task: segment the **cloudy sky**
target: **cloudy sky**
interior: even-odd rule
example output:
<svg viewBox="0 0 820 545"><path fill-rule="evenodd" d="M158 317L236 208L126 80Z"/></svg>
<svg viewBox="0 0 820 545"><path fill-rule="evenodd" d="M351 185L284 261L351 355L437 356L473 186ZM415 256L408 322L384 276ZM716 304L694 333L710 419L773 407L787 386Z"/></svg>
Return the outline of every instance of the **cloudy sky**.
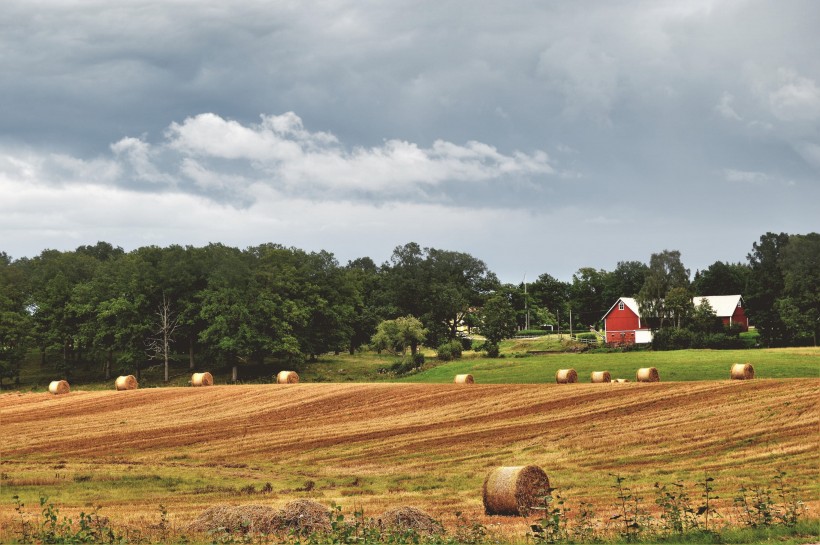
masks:
<svg viewBox="0 0 820 545"><path fill-rule="evenodd" d="M767 231L802 233L820 230L820 2L813 0L490 1L425 1L3 0L0 27L0 249L14 257L33 256L46 248L67 249L104 240L129 250L144 245L225 243L240 248L267 242L333 252L341 263L365 255L384 262L394 247L414 240L423 246L470 252L508 282L547 272L566 281L580 266L613 269L619 260L648 260L652 252L676 248L692 272L717 260L744 262L753 242Z"/></svg>

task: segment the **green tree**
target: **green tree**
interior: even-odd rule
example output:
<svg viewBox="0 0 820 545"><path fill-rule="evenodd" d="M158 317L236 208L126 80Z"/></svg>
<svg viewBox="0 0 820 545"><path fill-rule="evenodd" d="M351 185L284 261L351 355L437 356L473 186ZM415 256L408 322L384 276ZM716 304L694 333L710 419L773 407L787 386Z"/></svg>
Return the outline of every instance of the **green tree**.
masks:
<svg viewBox="0 0 820 545"><path fill-rule="evenodd" d="M11 259L5 252L0 252L0 388L5 379L19 380L20 366L30 345L31 340L29 333L31 326L31 318L26 309L26 280L22 270Z"/></svg>
<svg viewBox="0 0 820 545"><path fill-rule="evenodd" d="M694 307L691 295L687 289L682 287L675 287L670 289L665 298L664 303L664 313L666 317L672 321L675 328L681 328L688 320L694 311Z"/></svg>
<svg viewBox="0 0 820 545"><path fill-rule="evenodd" d="M781 254L780 266L784 281L783 297L778 300L777 307L781 320L795 341L802 343L802 339L810 338L812 343L817 346L818 333L820 333L820 233L810 233L806 235L791 235Z"/></svg>
<svg viewBox="0 0 820 545"><path fill-rule="evenodd" d="M373 336L371 342L373 346L376 350L387 350L395 354L404 354L408 346L411 350L411 354L415 355L419 346L425 341L427 331L424 327L421 321L414 317L409 315L391 320L384 320L377 327L376 332Z"/></svg>
<svg viewBox="0 0 820 545"><path fill-rule="evenodd" d="M753 243L752 252L747 255L751 270L748 294L745 298L747 303L747 312L759 333L763 344L767 346L782 346L791 343L789 331L777 306L777 300L782 297L785 289L785 281L781 266L781 254L789 243L789 234L768 232L761 236L759 242Z"/></svg>
<svg viewBox="0 0 820 545"><path fill-rule="evenodd" d="M670 290L674 288L680 288L687 289L689 284L689 270L684 267L680 258L680 252L676 250L672 251L665 250L659 253L653 253L650 259L649 268L643 285L636 298L642 315L655 328L661 328L668 317L664 302Z"/></svg>
<svg viewBox="0 0 820 545"><path fill-rule="evenodd" d="M480 331L486 340L485 345L485 349L490 356L498 356L498 346L501 341L514 335L517 329L516 313L508 298L502 295L494 295L489 298L482 307Z"/></svg>
<svg viewBox="0 0 820 545"><path fill-rule="evenodd" d="M702 296L721 295L731 295L738 294L746 296L748 291L749 276L751 271L748 265L738 263L734 264L717 261L704 270L696 272L692 283L692 290L694 294Z"/></svg>
<svg viewBox="0 0 820 545"><path fill-rule="evenodd" d="M607 309L616 301L621 297L635 297L639 292L645 281L648 270L648 266L640 261L622 261L617 263L615 270L606 274L603 299Z"/></svg>
<svg viewBox="0 0 820 545"><path fill-rule="evenodd" d="M587 326L597 323L612 303L604 300L607 277L606 271L585 267L578 270L572 277L571 296L571 307L573 311L573 318L576 323L571 326L581 325L585 330Z"/></svg>

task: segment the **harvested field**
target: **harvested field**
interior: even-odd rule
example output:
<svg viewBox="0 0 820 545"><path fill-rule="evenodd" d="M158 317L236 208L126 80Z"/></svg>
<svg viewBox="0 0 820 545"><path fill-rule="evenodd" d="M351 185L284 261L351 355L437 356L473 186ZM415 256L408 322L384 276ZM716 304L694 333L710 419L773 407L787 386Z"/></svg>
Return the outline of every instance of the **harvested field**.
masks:
<svg viewBox="0 0 820 545"><path fill-rule="evenodd" d="M42 393L0 394L3 433L0 526L12 519L15 493L29 506L37 506L38 493L45 493L68 514L95 502L111 520L135 523L157 522L157 504L165 505L177 527L183 528L205 509L216 504L255 504L281 508L290 500L310 498L329 506L332 500L351 511L354 503L371 516L401 505L416 505L447 524L462 510L470 519L512 527L522 537L527 527L523 520L484 516L481 491L484 478L491 467L535 464L547 469L551 483L569 502L590 501L605 514L613 502L611 472L629 477L652 505L651 486L656 480L696 482L708 470L721 497L729 501L741 484L767 485L781 467L817 516L818 379L763 380L629 384L603 389L597 385L475 385L469 388L453 384L302 384L296 389L272 385L141 389L122 396L113 391L75 392L59 396Z"/></svg>

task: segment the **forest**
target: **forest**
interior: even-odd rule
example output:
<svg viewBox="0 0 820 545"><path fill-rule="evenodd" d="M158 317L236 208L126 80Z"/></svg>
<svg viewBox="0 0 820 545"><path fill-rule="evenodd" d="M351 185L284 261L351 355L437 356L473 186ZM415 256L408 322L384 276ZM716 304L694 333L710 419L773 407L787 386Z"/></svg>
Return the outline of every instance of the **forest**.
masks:
<svg viewBox="0 0 820 545"><path fill-rule="evenodd" d="M672 305L696 295L741 294L762 346L816 345L820 320L820 234L766 233L753 243L745 264L718 261L691 276L676 251L665 250L651 256L649 262L623 261L610 271L582 266L567 283L545 272L527 284L503 284L483 261L463 252L422 247L412 242L395 248L389 260L380 264L365 256L342 265L328 251L310 252L274 244L239 249L215 243L205 246L146 246L128 252L105 241L67 251L45 250L35 257L15 259L0 251L0 384L18 379L21 363L34 354L67 378L80 365L98 365L102 378L164 362L167 377L168 361L185 359L192 370L201 362L226 366L314 360L323 354L369 347L382 322L411 316L423 325L425 346L437 347L463 336L463 325L486 336L489 344L521 330L555 329L585 331L598 326L605 312L621 296L636 297L647 312L676 319L667 321L666 348L695 347L710 335L730 335L684 304Z"/></svg>

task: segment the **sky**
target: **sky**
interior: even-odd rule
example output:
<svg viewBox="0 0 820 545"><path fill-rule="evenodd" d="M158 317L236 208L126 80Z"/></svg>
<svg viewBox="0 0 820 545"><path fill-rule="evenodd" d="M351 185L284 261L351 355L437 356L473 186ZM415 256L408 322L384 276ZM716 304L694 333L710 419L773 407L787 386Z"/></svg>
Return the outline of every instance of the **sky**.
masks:
<svg viewBox="0 0 820 545"><path fill-rule="evenodd" d="M820 230L820 3L814 0L481 1L413 0L236 1L192 0L4 0L0 18L0 248L14 258L35 256L45 249L68 250L103 240L128 250L147 245L204 245L214 241L241 248L268 242L333 253L341 264L364 255L384 263L395 247L406 243L470 253L507 283L548 273L565 281L581 266L613 270L619 261L649 261L651 253L677 249L692 273L717 261L744 262L753 245L766 231L802 234Z"/></svg>

